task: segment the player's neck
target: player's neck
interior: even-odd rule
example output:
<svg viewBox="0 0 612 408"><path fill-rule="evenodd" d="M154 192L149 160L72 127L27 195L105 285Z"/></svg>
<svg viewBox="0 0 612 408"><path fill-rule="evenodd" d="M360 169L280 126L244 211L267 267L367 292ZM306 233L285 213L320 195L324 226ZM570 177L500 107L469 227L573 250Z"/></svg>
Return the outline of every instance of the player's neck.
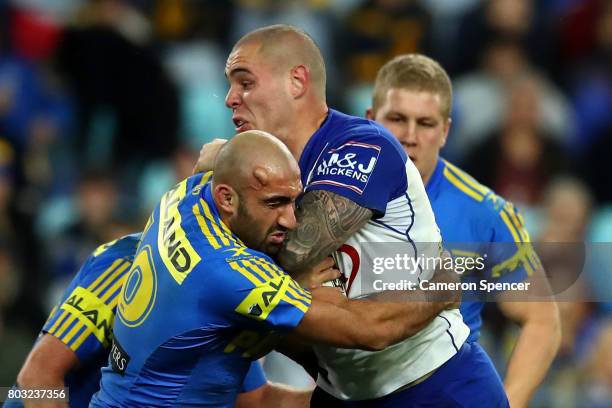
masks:
<svg viewBox="0 0 612 408"><path fill-rule="evenodd" d="M326 104L324 104L318 109L313 109L305 110L309 114L301 114L299 120L295 120L293 129L289 134L286 144L296 160L299 161L305 147L312 135L316 132L326 119L328 114L328 108Z"/></svg>
<svg viewBox="0 0 612 408"><path fill-rule="evenodd" d="M423 173L421 173L422 178L424 187L425 185L426 187L428 183L433 175L434 172L437 166L438 160L439 155L430 167L429 165L426 169L423 169Z"/></svg>

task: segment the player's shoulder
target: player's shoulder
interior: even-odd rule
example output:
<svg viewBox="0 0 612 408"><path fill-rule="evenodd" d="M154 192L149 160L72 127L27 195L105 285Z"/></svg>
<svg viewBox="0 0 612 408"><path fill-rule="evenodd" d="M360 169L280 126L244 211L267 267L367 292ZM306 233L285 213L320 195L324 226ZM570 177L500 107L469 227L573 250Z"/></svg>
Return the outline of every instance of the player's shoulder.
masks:
<svg viewBox="0 0 612 408"><path fill-rule="evenodd" d="M232 283L242 282L250 286L260 286L268 282L279 280L287 274L266 254L242 245L237 245L218 249L214 251L214 256L208 259L211 261L201 267L208 269L206 275L212 274L217 281L222 281ZM240 287L245 285L238 285L235 287Z"/></svg>
<svg viewBox="0 0 612 408"><path fill-rule="evenodd" d="M127 235L110 242L100 245L90 256L85 262L74 279L73 284L80 286L87 286L95 282L99 281L105 276L118 277L127 273L134 259L134 256L141 238L141 233L137 233Z"/></svg>
<svg viewBox="0 0 612 408"><path fill-rule="evenodd" d="M517 219L521 217L513 203L507 200L488 187L480 183L469 174L455 165L443 159L443 175L445 184L445 188L453 193L453 198L458 199L462 206L462 210L473 218L488 221L492 224L505 224L508 220Z"/></svg>
<svg viewBox="0 0 612 408"><path fill-rule="evenodd" d="M480 183L469 174L455 165L445 159L441 159L443 187L445 191L451 193L454 199L459 200L466 209L473 209L477 211L482 211L484 210L488 212L495 209L499 204L498 199L502 198L497 196L490 188Z"/></svg>
<svg viewBox="0 0 612 408"><path fill-rule="evenodd" d="M400 152L404 152L401 146L394 136L382 125L374 121L364 118L350 115L334 110L330 109L331 120L330 135L331 142L337 145L350 141L370 143L377 146L385 145L392 147Z"/></svg>
<svg viewBox="0 0 612 408"><path fill-rule="evenodd" d="M142 233L132 233L134 234L129 234L114 240L103 244L99 246L93 251L92 256L96 259L100 261L107 258L111 259L121 257L132 257L138 245L141 238Z"/></svg>

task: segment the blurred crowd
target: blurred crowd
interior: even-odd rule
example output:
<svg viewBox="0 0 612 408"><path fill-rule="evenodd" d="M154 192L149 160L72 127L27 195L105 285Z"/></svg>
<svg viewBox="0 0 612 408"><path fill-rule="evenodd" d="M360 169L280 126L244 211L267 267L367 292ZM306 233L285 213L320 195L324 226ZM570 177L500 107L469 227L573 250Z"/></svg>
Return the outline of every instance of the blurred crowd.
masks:
<svg viewBox="0 0 612 408"><path fill-rule="evenodd" d="M0 362L0 385L11 384L26 352L54 302L87 256L99 244L139 229L164 190L191 173L200 145L217 137L232 137L231 113L224 106L226 87L223 68L231 46L243 33L265 24L288 23L304 28L321 47L328 69L328 99L335 108L361 117L370 104L372 83L379 68L394 55L419 51L439 60L454 81L453 127L443 154L522 209L534 242L577 243L612 243L612 173L608 167L612 151L612 0L24 0L0 1ZM572 302L562 302L563 341L560 353L533 407L612 407L612 263L601 259L585 272ZM483 342L502 370L516 331L492 306L487 308ZM554 268L555 254L547 251L542 261Z"/></svg>

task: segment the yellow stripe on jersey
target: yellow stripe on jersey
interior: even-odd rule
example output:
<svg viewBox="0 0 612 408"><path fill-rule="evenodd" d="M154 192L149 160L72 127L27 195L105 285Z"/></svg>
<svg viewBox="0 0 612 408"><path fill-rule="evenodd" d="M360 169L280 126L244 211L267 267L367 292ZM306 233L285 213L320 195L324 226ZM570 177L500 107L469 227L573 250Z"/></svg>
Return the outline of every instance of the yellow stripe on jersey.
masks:
<svg viewBox="0 0 612 408"><path fill-rule="evenodd" d="M310 304L311 295L300 287L293 279L290 279L289 284L287 288L287 293L290 293L293 297L306 303L307 305ZM276 278L283 276L289 276L274 264L269 262L262 258L258 258L255 262L271 274ZM306 311L302 308L306 306L300 303L300 307L298 307L294 299L288 298L287 302L297 307L304 312Z"/></svg>
<svg viewBox="0 0 612 408"><path fill-rule="evenodd" d="M281 276L276 278L267 280L253 288L240 304L236 307L235 311L240 314L263 322L275 308L281 300L285 300L285 294L290 280L290 276ZM298 309L305 308L304 305L299 306L295 305ZM289 304L300 303L294 301Z"/></svg>
<svg viewBox="0 0 612 408"><path fill-rule="evenodd" d="M263 258L257 258L253 260L253 261L261 267L265 269L272 277L276 277L281 276L286 274L283 271L279 269L272 263Z"/></svg>
<svg viewBox="0 0 612 408"><path fill-rule="evenodd" d="M123 274L125 274L126 270L129 269L132 264L132 262L126 260L122 260L122 262L114 272L108 276L108 277L99 287L91 292L97 296L100 296L102 292L115 282L118 277L120 281L124 281L125 277L119 278Z"/></svg>
<svg viewBox="0 0 612 408"><path fill-rule="evenodd" d="M69 332L64 335L62 339L60 339L64 344L68 345L76 334L82 329L85 327L84 332L88 331L87 326L81 322L77 322ZM69 346L73 351L76 351L76 348L71 348L73 347Z"/></svg>
<svg viewBox="0 0 612 408"><path fill-rule="evenodd" d="M481 256L481 254L476 252L462 250L456 249L451 249L450 251L453 256L461 257L476 258Z"/></svg>
<svg viewBox="0 0 612 408"><path fill-rule="evenodd" d="M79 337L75 340L70 348L74 351L78 350L79 348L86 339L92 334L90 330L86 329L81 333Z"/></svg>
<svg viewBox="0 0 612 408"><path fill-rule="evenodd" d="M444 167L443 173L448 180L456 187L467 195L480 202L483 201L484 197L483 195L472 189L466 184L458 179L449 169L448 167Z"/></svg>
<svg viewBox="0 0 612 408"><path fill-rule="evenodd" d="M119 258L114 261L111 265L90 284L87 286L88 290L92 290L93 291L101 282L110 276L123 261L124 263L124 259Z"/></svg>
<svg viewBox="0 0 612 408"><path fill-rule="evenodd" d="M48 331L50 334L54 334L56 331L60 323L68 313L63 310L60 310L59 314L55 322L48 330Z"/></svg>
<svg viewBox="0 0 612 408"><path fill-rule="evenodd" d="M117 291L122 287L125 282L127 278L127 274L125 274L125 275L119 278L107 291L101 298L102 301L106 304L108 304L110 299L112 295L117 295L118 293Z"/></svg>
<svg viewBox="0 0 612 408"><path fill-rule="evenodd" d="M475 180L468 174L459 168L452 164L444 160L446 167L451 169L454 175L455 175L462 181L484 196L485 195L490 192L490 189L482 185Z"/></svg>
<svg viewBox="0 0 612 408"><path fill-rule="evenodd" d="M524 226L524 221L521 217L517 216L514 206L509 202L507 202L504 207L504 209L508 215L510 220L516 229L520 237L522 242L530 242L529 236Z"/></svg>
<svg viewBox="0 0 612 408"><path fill-rule="evenodd" d="M213 216L208 203L204 199L200 199L200 202L204 211L206 218L210 220L212 228L217 238L221 241L224 246L229 246L231 241L235 246L237 243L230 234L227 234L221 231L217 222Z"/></svg>
<svg viewBox="0 0 612 408"><path fill-rule="evenodd" d="M509 216L504 209L500 213L500 215L502 219L508 228L513 237L514 241L514 242L519 243L522 241L514 226L511 221Z"/></svg>
<svg viewBox="0 0 612 408"><path fill-rule="evenodd" d="M199 183L198 182L198 186L202 186L208 182L211 178L213 174L213 171L208 171L202 175L202 177Z"/></svg>
<svg viewBox="0 0 612 408"><path fill-rule="evenodd" d="M285 293L282 297L282 301L285 301L304 313L307 313L310 303L309 301L307 306L306 305L300 302L289 297Z"/></svg>
<svg viewBox="0 0 612 408"><path fill-rule="evenodd" d="M246 267L249 271L253 272L264 281L266 281L274 278L277 277L275 274L269 275L264 272L257 264L253 263L248 260L245 260L241 261L242 265Z"/></svg>
<svg viewBox="0 0 612 408"><path fill-rule="evenodd" d="M53 336L63 341L64 336L66 333L69 327L76 321L77 321L78 317L76 314L70 314L68 318L58 327Z"/></svg>
<svg viewBox="0 0 612 408"><path fill-rule="evenodd" d="M77 287L68 298L61 306L61 308L72 315L88 327L86 330L94 334L99 341L106 346L110 340L111 331L114 315L112 307L106 304L94 294L85 288ZM63 329L67 328L69 324L63 324L57 331L58 334Z"/></svg>
<svg viewBox="0 0 612 408"><path fill-rule="evenodd" d="M518 244L518 248L515 254L506 260L494 266L491 271L492 278L497 278L515 270L521 262L523 264L526 271L530 277L533 273L533 268L528 260L531 252L533 251L532 245L528 243L526 244Z"/></svg>
<svg viewBox="0 0 612 408"><path fill-rule="evenodd" d="M253 273L246 268L242 266L236 261L233 261L229 263L230 267L240 273L244 276L252 283L256 286L262 284L262 281L256 277Z"/></svg>
<svg viewBox="0 0 612 408"><path fill-rule="evenodd" d="M97 247L94 251L92 255L95 257L99 256L99 255L105 251L119 240L117 239L116 239L112 241L101 245Z"/></svg>
<svg viewBox="0 0 612 408"><path fill-rule="evenodd" d="M310 304L312 296L302 288L293 280L289 283L289 287L287 293L291 294L293 296L298 300L300 300L308 304Z"/></svg>
<svg viewBox="0 0 612 408"><path fill-rule="evenodd" d="M139 247L141 243L143 238L147 233L151 226L153 224L155 220L154 216L154 212L153 212L148 219L143 231L139 239L137 247L138 245Z"/></svg>
<svg viewBox="0 0 612 408"><path fill-rule="evenodd" d="M180 202L186 195L187 178L162 196L159 212L158 249L159 254L168 271L177 283L181 284L189 274L201 260L201 259L187 238L184 230L181 225L181 214L178 207Z"/></svg>
<svg viewBox="0 0 612 408"><path fill-rule="evenodd" d="M206 222L206 221L200 212L199 206L196 204L193 205L192 210L203 234L206 238L211 246L216 250L220 249L221 246L212 233Z"/></svg>

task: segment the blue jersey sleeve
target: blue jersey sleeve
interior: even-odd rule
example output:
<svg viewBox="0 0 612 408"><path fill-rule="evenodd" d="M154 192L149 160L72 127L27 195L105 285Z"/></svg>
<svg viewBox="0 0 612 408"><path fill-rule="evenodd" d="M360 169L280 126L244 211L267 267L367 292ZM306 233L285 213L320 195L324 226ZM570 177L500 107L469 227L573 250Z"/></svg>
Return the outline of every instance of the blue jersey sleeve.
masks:
<svg viewBox="0 0 612 408"><path fill-rule="evenodd" d="M215 293L215 298L223 301L215 301L214 305L223 315L233 322L258 327L265 330L290 331L298 325L310 306L312 297L310 293L302 288L287 274L269 259L266 257L254 256L238 257L234 260L227 259L223 269L223 277L214 280L214 287L209 289Z"/></svg>
<svg viewBox="0 0 612 408"><path fill-rule="evenodd" d="M487 198L488 202L494 202L496 210L491 220L492 235L487 253L488 253L487 266L486 270L488 279L498 280L502 282L521 282L525 280L541 267L540 261L532 245L522 217L513 204L505 201L500 197L491 192Z"/></svg>
<svg viewBox="0 0 612 408"><path fill-rule="evenodd" d="M241 393L248 392L255 390L261 387L267 383L267 379L266 378L262 367L259 361L253 361L245 377L240 391Z"/></svg>
<svg viewBox="0 0 612 408"><path fill-rule="evenodd" d="M305 192L313 190L326 190L343 196L364 207L373 210L377 217L384 215L388 202L400 196L406 192L407 186L406 171L405 166L407 158L398 143L388 137L382 135L383 130L371 125L365 134L356 133L355 136L326 146L312 168L305 188Z"/></svg>
<svg viewBox="0 0 612 408"><path fill-rule="evenodd" d="M119 292L132 263L134 253L138 240L137 236L130 236L99 247L87 260L66 290L59 305L53 309L41 332L54 336L75 352L81 363L86 363L97 359L101 353L106 353L111 341L112 329Z"/></svg>

